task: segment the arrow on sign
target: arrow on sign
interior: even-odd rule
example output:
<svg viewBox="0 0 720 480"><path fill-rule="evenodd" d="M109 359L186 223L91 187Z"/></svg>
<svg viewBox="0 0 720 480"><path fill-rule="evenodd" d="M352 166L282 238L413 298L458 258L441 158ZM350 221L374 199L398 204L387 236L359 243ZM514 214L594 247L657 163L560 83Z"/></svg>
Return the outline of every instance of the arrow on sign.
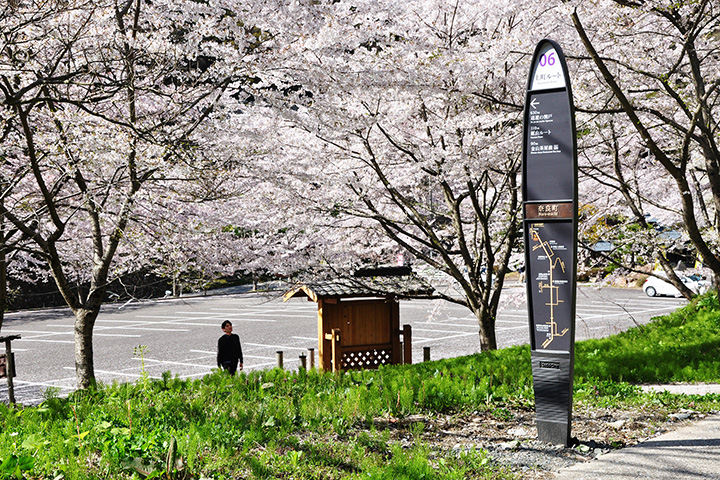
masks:
<svg viewBox="0 0 720 480"><path fill-rule="evenodd" d="M538 108L537 107L538 102L537 98L533 98L530 104L530 106L534 109Z"/></svg>

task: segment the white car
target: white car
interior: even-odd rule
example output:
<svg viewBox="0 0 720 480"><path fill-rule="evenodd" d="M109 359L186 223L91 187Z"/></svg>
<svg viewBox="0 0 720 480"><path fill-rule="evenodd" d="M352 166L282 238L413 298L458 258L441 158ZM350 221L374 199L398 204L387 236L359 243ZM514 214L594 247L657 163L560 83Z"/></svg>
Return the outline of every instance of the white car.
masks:
<svg viewBox="0 0 720 480"><path fill-rule="evenodd" d="M651 275L645 282L643 286L643 290L649 297L662 296L669 296L680 297L682 296L679 290L666 280ZM690 276L679 276L682 282L692 291L697 294L705 293L709 287L709 283L695 274Z"/></svg>

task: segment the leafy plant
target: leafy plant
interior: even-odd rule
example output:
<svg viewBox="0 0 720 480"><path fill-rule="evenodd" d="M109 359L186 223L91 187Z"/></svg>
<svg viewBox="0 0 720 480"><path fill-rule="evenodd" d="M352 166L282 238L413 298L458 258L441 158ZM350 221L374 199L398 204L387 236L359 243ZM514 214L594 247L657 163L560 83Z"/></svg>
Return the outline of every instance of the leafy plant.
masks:
<svg viewBox="0 0 720 480"><path fill-rule="evenodd" d="M27 456L17 456L13 454L3 460L0 460L0 479L19 479L24 478L24 474L30 472L33 468L35 461L33 457Z"/></svg>

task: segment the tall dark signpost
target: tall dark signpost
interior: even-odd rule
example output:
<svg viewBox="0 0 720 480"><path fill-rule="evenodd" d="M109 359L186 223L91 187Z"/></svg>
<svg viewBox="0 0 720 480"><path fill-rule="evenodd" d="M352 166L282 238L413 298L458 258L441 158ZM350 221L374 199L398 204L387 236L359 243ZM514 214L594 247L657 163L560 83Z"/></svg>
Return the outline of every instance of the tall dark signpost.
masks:
<svg viewBox="0 0 720 480"><path fill-rule="evenodd" d="M566 62L560 46L551 40L542 40L536 47L528 80L524 116L523 149L523 219L532 366L539 440L568 446L570 439L574 359L577 245L577 170L576 137L573 102Z"/></svg>

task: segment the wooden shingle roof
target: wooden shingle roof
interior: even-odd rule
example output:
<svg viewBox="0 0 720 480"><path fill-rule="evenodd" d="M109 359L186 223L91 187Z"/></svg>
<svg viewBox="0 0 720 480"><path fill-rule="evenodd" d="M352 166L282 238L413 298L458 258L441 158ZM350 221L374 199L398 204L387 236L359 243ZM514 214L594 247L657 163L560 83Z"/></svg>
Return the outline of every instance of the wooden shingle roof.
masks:
<svg viewBox="0 0 720 480"><path fill-rule="evenodd" d="M338 279L329 281L310 283L300 283L284 294L283 298L286 302L290 298L297 296L306 296L316 302L320 299L330 298L387 297L407 297L428 296L433 293L434 288L421 278L415 275L391 275L387 276L368 276Z"/></svg>

